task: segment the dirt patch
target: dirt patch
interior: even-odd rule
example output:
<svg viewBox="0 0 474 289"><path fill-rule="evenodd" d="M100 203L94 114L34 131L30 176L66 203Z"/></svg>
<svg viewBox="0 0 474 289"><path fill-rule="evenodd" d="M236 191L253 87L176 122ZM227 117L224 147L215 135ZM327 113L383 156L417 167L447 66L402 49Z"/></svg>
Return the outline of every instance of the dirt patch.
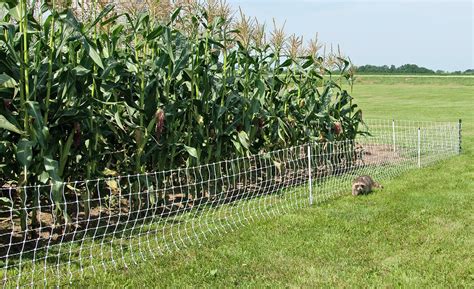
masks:
<svg viewBox="0 0 474 289"><path fill-rule="evenodd" d="M407 160L407 158L402 155L400 150L394 149L392 145L363 145L363 156L362 160L364 165L383 165L388 164L399 163Z"/></svg>

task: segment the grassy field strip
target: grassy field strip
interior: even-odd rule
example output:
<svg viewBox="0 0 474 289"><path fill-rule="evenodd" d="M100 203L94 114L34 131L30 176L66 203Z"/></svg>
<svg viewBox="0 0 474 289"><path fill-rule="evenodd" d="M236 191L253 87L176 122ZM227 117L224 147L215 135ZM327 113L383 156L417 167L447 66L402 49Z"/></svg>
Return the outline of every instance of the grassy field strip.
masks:
<svg viewBox="0 0 474 289"><path fill-rule="evenodd" d="M386 75L380 74L376 75L364 74L360 74L357 76L361 78L368 77L372 77L379 78L377 77L386 78L401 78L405 77L410 78L473 78L474 80L474 75L432 75L412 74L394 74Z"/></svg>
<svg viewBox="0 0 474 289"><path fill-rule="evenodd" d="M378 95L381 101L391 98L389 95L383 93L389 85L394 85L389 94L396 94L404 98L412 99L415 103L421 98L416 98L417 95L428 93L435 95L425 95L431 101L436 101L454 97L459 101L465 101L470 99L468 98L456 97L457 92L463 94L465 91L472 96L472 86L474 86L474 76L439 76L417 75L399 75L394 77L379 75L357 75L353 89L354 95L357 99L359 89L366 90L367 95L361 100L368 100L373 93L368 89L368 85L377 85L373 87L374 91L384 90ZM394 112L390 115L404 115L404 112ZM378 112L374 111L371 117L377 117ZM406 103L400 102L399 104L402 108ZM433 118L425 118L425 120L436 120ZM360 106L365 110L368 106ZM434 88L440 88L440 91L435 90ZM382 118L388 118L385 114ZM413 86L418 87L412 90ZM415 118L421 120L424 118ZM413 110L415 107L411 107Z"/></svg>

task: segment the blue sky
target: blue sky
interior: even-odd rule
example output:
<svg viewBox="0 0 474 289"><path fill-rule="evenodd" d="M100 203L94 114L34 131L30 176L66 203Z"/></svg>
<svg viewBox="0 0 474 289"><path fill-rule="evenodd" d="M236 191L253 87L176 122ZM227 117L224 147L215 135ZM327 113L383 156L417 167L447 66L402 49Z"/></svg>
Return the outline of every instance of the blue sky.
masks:
<svg viewBox="0 0 474 289"><path fill-rule="evenodd" d="M351 0L228 0L227 2L236 9L240 6L246 15L258 18L260 22L265 22L269 31L273 26L273 17L280 25L286 21L285 30L289 35L295 33L309 40L318 32L320 41L335 47L339 44L345 55L349 56L356 65L370 64L383 65L413 63L430 68L450 71L470 69L474 68L474 33L473 29L474 5L471 0L444 1L438 0L419 0L415 1L403 0L396 1L382 0L377 1Z"/></svg>

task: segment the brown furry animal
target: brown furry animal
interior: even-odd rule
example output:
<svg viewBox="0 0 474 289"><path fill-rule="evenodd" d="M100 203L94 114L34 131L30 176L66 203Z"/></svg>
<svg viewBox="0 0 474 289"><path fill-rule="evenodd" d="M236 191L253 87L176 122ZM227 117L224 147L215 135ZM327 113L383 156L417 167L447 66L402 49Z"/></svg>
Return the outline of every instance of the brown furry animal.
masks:
<svg viewBox="0 0 474 289"><path fill-rule="evenodd" d="M353 180L352 187L352 196L356 196L360 194L366 194L372 191L373 188L383 188L383 186L373 180L370 176L365 175L357 178Z"/></svg>

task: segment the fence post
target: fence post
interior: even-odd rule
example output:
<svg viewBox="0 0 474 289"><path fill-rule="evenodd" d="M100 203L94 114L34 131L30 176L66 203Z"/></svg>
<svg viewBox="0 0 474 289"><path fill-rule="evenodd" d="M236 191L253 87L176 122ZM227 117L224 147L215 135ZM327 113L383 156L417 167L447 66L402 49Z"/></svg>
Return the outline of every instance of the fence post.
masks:
<svg viewBox="0 0 474 289"><path fill-rule="evenodd" d="M307 149L308 161L309 179L309 202L310 206L313 205L313 201L312 186L312 176L311 159L311 143L309 143Z"/></svg>
<svg viewBox="0 0 474 289"><path fill-rule="evenodd" d="M458 154L461 154L462 150L462 119L459 119L458 126L458 135L459 143Z"/></svg>
<svg viewBox="0 0 474 289"><path fill-rule="evenodd" d="M392 132L393 148L394 153L396 150L396 142L395 127L395 122L396 121L392 120Z"/></svg>
<svg viewBox="0 0 474 289"><path fill-rule="evenodd" d="M418 138L417 149L418 165L419 169L421 166L421 130L422 129L418 128Z"/></svg>

